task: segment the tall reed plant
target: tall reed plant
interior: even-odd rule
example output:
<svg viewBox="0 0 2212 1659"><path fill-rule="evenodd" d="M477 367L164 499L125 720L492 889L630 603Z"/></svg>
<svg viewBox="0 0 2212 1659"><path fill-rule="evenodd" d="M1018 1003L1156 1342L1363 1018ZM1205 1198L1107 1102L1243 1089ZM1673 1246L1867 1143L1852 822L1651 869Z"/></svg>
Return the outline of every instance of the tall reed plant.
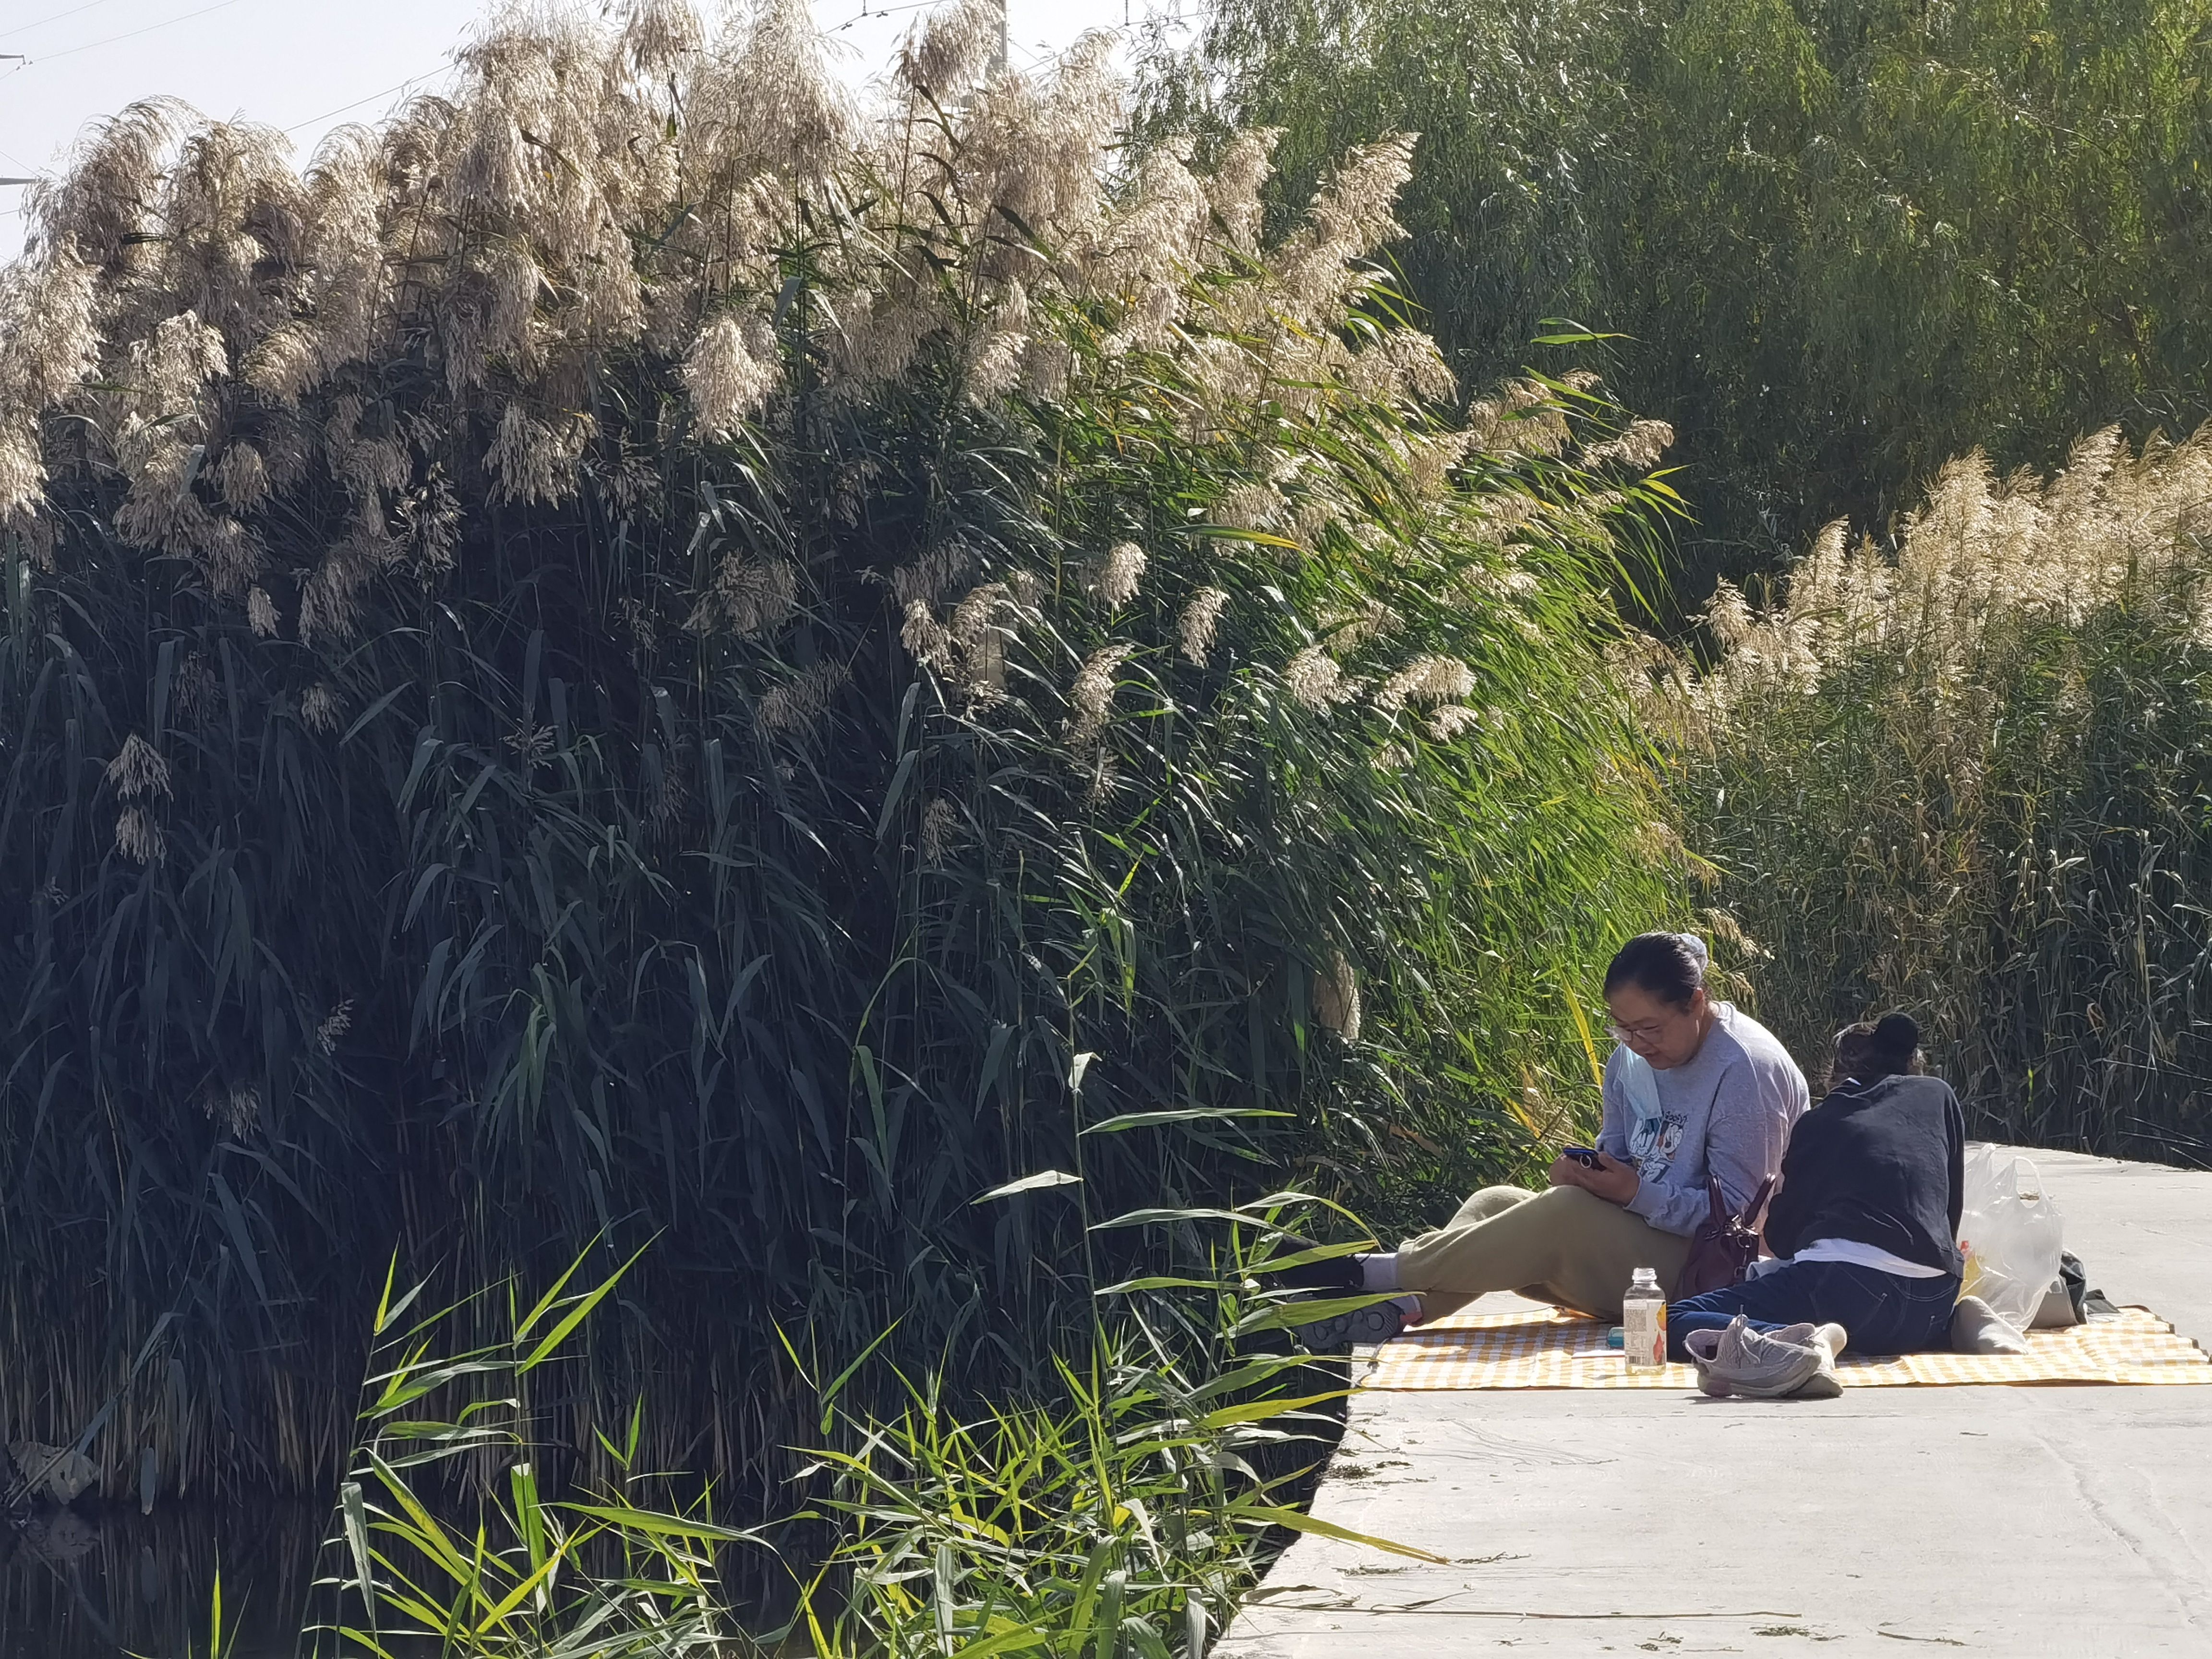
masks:
<svg viewBox="0 0 2212 1659"><path fill-rule="evenodd" d="M2207 887L2212 878L2212 429L2131 450L2111 430L2084 441L2055 476L1998 477L1978 454L1947 467L1889 552L1831 526L1771 606L1756 607L1725 585L1707 616L1715 656L1701 665L1656 647L1639 665L1652 675L1650 714L1674 735L1688 838L1716 862L1721 898L1759 945L1759 1008L1812 1069L1835 1027L1871 1008L1905 1006L1928 1026L1931 1059L1960 1091L1981 1134L2039 1144L2201 1164L2212 1153L2212 1045L2207 1045Z"/></svg>
<svg viewBox="0 0 2212 1659"><path fill-rule="evenodd" d="M1407 1217L1528 1156L1525 1094L1587 1075L1569 1002L1618 936L1673 901L1646 747L1605 657L1609 585L1646 564L1661 433L1628 422L1585 377L1518 380L1447 420L1452 381L1370 261L1409 163L1401 137L1351 154L1287 234L1261 236L1268 136L1240 136L1210 171L1116 149L1119 94L1096 39L1037 80L990 70L996 15L969 3L924 22L872 106L846 100L796 0L709 35L682 4L641 0L616 20L511 13L468 49L454 89L331 138L301 174L272 131L143 104L103 125L31 208L33 251L0 281L1 849L25 878L0 893L12 1036L0 1086L4 1414L57 1441L115 1401L94 1449L110 1483L312 1485L346 1455L360 1327L395 1240L472 1286L659 1236L564 1395L565 1440L586 1455L642 1395L650 1464L713 1471L735 1511L771 1508L809 1405L780 1336L830 1375L896 1324L855 1389L951 1360L954 1388L1061 1387L1051 1352L1089 1351L1095 1287L1202 1253L1195 1224L1103 1225L1132 1210L1228 1202L1288 1183Z"/></svg>

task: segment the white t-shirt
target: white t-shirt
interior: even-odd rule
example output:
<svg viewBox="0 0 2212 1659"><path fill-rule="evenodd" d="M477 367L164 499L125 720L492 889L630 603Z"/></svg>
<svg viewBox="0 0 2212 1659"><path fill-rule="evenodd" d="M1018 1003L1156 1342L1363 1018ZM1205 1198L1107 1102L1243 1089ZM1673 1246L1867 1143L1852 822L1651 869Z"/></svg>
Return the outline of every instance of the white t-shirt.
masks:
<svg viewBox="0 0 2212 1659"><path fill-rule="evenodd" d="M1903 1278L1926 1279L1945 1276L1942 1269L1908 1261L1879 1247L1857 1241L1832 1237L1813 1241L1798 1250L1789 1261L1795 1262L1832 1262L1859 1266Z"/></svg>

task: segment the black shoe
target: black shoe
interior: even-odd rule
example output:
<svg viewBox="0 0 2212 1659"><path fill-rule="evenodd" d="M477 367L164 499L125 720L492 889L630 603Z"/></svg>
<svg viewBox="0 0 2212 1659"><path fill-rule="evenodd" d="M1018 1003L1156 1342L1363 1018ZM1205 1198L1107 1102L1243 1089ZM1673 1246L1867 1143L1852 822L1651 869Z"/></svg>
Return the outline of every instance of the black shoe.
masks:
<svg viewBox="0 0 2212 1659"><path fill-rule="evenodd" d="M1387 1299L1294 1326L1307 1349L1316 1353L1344 1352L1356 1346L1377 1346L1399 1335L1405 1328L1406 1312L1395 1299Z"/></svg>
<svg viewBox="0 0 2212 1659"><path fill-rule="evenodd" d="M1307 1262L1280 1271L1261 1270L1255 1277L1267 1289L1310 1291L1340 1296L1361 1294L1367 1288L1360 1255L1346 1255ZM1285 1235L1282 1243L1290 1247L1283 1255L1299 1255L1327 1247L1291 1235Z"/></svg>

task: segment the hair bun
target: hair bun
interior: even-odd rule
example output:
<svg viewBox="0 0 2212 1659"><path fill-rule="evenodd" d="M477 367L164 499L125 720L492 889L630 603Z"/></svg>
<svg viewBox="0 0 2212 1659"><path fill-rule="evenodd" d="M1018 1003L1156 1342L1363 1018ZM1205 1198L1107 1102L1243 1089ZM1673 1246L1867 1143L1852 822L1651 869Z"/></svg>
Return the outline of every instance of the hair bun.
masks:
<svg viewBox="0 0 2212 1659"><path fill-rule="evenodd" d="M1893 1055L1901 1059L1908 1058L1920 1046L1921 1030L1916 1020L1905 1012L1896 1012L1883 1016L1875 1027L1872 1034L1875 1045L1886 1055Z"/></svg>
<svg viewBox="0 0 2212 1659"><path fill-rule="evenodd" d="M1702 937L1694 933L1682 932L1675 935L1689 955L1693 958L1701 974L1711 967L1711 950Z"/></svg>

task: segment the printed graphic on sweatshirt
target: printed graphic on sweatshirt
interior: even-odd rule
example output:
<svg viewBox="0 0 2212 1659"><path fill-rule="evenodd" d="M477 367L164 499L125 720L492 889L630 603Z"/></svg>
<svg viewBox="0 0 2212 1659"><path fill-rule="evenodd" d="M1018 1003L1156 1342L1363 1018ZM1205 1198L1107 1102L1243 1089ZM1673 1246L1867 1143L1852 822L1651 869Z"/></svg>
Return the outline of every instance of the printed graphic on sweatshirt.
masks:
<svg viewBox="0 0 2212 1659"><path fill-rule="evenodd" d="M1632 1157L1644 1176L1653 1176L1664 1170L1680 1148L1686 1128L1685 1114L1668 1111L1662 1119L1639 1121L1635 1126L1629 1140Z"/></svg>

